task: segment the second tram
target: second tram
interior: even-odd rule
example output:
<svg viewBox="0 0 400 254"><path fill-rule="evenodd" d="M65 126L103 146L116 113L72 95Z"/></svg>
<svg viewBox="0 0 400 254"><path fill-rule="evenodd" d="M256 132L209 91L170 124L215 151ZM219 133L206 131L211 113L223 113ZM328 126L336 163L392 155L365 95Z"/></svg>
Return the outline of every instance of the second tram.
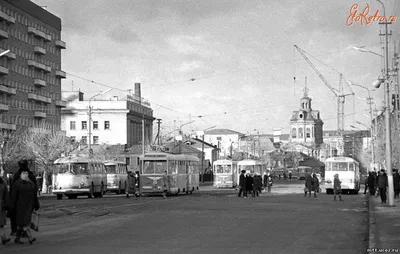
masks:
<svg viewBox="0 0 400 254"><path fill-rule="evenodd" d="M347 192L351 194L358 194L360 187L360 179L359 162L358 162L352 158L346 157L334 157L326 159L325 164L325 188L327 194L333 194L334 175L338 173L339 179L341 182L341 188L343 192Z"/></svg>
<svg viewBox="0 0 400 254"><path fill-rule="evenodd" d="M219 188L233 188L237 187L238 183L238 176L237 167L238 163L237 161L227 160L216 160L213 164L213 173L214 177L213 186Z"/></svg>

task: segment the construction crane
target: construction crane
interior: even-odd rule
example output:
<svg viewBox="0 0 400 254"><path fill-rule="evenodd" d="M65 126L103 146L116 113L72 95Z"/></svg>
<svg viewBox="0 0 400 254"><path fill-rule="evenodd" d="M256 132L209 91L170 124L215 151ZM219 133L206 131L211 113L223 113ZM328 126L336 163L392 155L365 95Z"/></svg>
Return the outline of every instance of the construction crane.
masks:
<svg viewBox="0 0 400 254"><path fill-rule="evenodd" d="M337 128L339 135L342 135L344 128L344 109L345 97L348 96L355 95L351 88L349 87L352 93L344 94L343 84L342 82L343 78L343 74L333 69L335 72L339 73L339 90L331 86L329 83L313 64L308 58L306 55L307 53L296 45L293 46L299 51L299 52L320 78L328 88L328 89L332 91L337 98Z"/></svg>

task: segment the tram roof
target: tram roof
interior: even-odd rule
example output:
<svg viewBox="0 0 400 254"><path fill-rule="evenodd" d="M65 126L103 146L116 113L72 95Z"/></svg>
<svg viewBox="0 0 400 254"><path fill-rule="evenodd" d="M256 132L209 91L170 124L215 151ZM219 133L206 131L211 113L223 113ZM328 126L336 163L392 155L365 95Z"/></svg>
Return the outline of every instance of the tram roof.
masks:
<svg viewBox="0 0 400 254"><path fill-rule="evenodd" d="M164 160L162 159L169 160L181 160L200 161L198 157L192 155L180 154L175 154L159 152L153 152L151 153L145 153L144 155L140 155L139 157L141 160L145 159Z"/></svg>
<svg viewBox="0 0 400 254"><path fill-rule="evenodd" d="M264 164L267 162L260 160L249 159L245 159L238 162L240 164L245 164L249 165L254 164Z"/></svg>
<svg viewBox="0 0 400 254"><path fill-rule="evenodd" d="M324 161L327 162L357 162L358 164L358 161L352 158L348 157L331 157L329 158L328 158Z"/></svg>
<svg viewBox="0 0 400 254"><path fill-rule="evenodd" d="M103 163L103 161L95 158L84 157L70 156L68 157L62 157L54 161L54 164L58 164L73 163Z"/></svg>
<svg viewBox="0 0 400 254"><path fill-rule="evenodd" d="M126 164L126 163L122 161L111 160L102 161L105 162L103 163L107 165L114 164Z"/></svg>

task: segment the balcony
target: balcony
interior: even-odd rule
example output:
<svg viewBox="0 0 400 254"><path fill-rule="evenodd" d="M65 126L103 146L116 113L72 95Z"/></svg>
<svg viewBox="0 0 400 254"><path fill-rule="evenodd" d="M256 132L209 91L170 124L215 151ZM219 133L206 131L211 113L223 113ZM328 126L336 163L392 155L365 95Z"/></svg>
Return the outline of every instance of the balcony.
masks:
<svg viewBox="0 0 400 254"><path fill-rule="evenodd" d="M6 93L12 95L16 95L16 89L14 88L10 88L4 85L0 85L0 93Z"/></svg>
<svg viewBox="0 0 400 254"><path fill-rule="evenodd" d="M5 13L1 11L0 12L0 20L3 20L7 22L8 23L16 24L15 23L15 18L10 16Z"/></svg>
<svg viewBox="0 0 400 254"><path fill-rule="evenodd" d="M8 19L8 21L6 22L10 23L15 24L16 20L15 17L13 17L9 16Z"/></svg>
<svg viewBox="0 0 400 254"><path fill-rule="evenodd" d="M65 72L60 70L56 70L56 71L55 75L60 78L66 78L66 73Z"/></svg>
<svg viewBox="0 0 400 254"><path fill-rule="evenodd" d="M38 111L35 111L34 113L34 117L37 118L46 118L46 113Z"/></svg>
<svg viewBox="0 0 400 254"><path fill-rule="evenodd" d="M0 129L16 130L16 125L14 124L0 123Z"/></svg>
<svg viewBox="0 0 400 254"><path fill-rule="evenodd" d="M46 41L51 41L51 36L46 34L45 33L38 30L33 27L28 27L28 33L30 33L34 35L36 37L38 37L44 39Z"/></svg>
<svg viewBox="0 0 400 254"><path fill-rule="evenodd" d="M0 29L0 39L8 39L8 33L5 31Z"/></svg>
<svg viewBox="0 0 400 254"><path fill-rule="evenodd" d="M46 82L44 80L38 79L34 79L34 85L40 87L46 87Z"/></svg>
<svg viewBox="0 0 400 254"><path fill-rule="evenodd" d="M1 66L0 67L0 75L8 75L9 73L9 72L8 68Z"/></svg>
<svg viewBox="0 0 400 254"><path fill-rule="evenodd" d="M9 111L9 105L1 103L0 104L0 111Z"/></svg>
<svg viewBox="0 0 400 254"><path fill-rule="evenodd" d="M32 67L36 67L36 61L32 60L28 60L27 62L28 66Z"/></svg>
<svg viewBox="0 0 400 254"><path fill-rule="evenodd" d="M60 40L56 40L55 42L55 46L62 49L66 49L66 43L65 42Z"/></svg>
<svg viewBox="0 0 400 254"><path fill-rule="evenodd" d="M42 70L46 72L51 72L51 67L45 65L37 62L34 60L28 60L28 66L37 68L38 69Z"/></svg>
<svg viewBox="0 0 400 254"><path fill-rule="evenodd" d="M66 101L59 100L55 102L56 107L58 107L65 108L66 106Z"/></svg>
<svg viewBox="0 0 400 254"><path fill-rule="evenodd" d="M28 98L29 100L33 100L43 102L49 104L51 103L51 98L46 97L38 95L32 93L28 93Z"/></svg>
<svg viewBox="0 0 400 254"><path fill-rule="evenodd" d="M39 46L34 46L34 52L41 55L45 55L46 54L46 50L43 48Z"/></svg>

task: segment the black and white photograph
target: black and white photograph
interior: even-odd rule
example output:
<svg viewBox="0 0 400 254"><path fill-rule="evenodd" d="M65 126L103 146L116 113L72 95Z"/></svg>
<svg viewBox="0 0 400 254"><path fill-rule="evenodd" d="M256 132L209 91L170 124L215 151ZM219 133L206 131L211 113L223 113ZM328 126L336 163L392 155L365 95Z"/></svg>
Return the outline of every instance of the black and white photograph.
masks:
<svg viewBox="0 0 400 254"><path fill-rule="evenodd" d="M224 253L321 254L400 253L400 91L399 78L400 56L400 0L30 0L0 0L0 253L75 253L111 254L152 253Z"/></svg>

